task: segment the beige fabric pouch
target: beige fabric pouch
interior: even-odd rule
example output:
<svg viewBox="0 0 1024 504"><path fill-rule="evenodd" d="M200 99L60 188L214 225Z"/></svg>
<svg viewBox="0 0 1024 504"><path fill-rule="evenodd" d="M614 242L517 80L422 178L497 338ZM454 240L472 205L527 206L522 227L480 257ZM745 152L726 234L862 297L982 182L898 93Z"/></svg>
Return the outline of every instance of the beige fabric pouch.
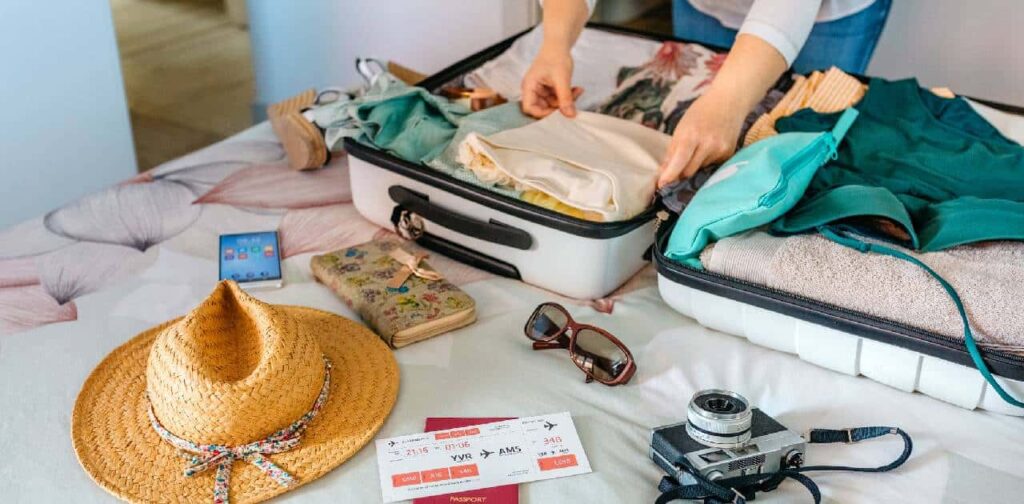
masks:
<svg viewBox="0 0 1024 504"><path fill-rule="evenodd" d="M627 120L590 112L579 112L576 118L570 119L556 112L543 119L525 126L486 136L469 134L459 147L459 160L482 180L510 185L522 190L532 189L543 192L572 207L601 214L605 222L627 220L645 211L653 202L659 166L671 139L668 135Z"/></svg>

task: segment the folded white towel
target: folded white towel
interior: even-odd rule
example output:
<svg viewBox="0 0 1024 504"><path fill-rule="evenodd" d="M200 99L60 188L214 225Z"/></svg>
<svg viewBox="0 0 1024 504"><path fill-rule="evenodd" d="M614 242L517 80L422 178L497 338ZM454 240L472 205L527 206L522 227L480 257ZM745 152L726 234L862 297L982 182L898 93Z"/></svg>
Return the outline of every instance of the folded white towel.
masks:
<svg viewBox="0 0 1024 504"><path fill-rule="evenodd" d="M605 222L629 219L645 211L651 204L655 193L658 168L670 141L670 136L630 121L595 113L581 112L573 120L556 112L543 119L525 126L486 136L469 134L459 147L459 161L484 181L513 186L521 190L533 189L547 194L567 205L583 210L599 213Z"/></svg>
<svg viewBox="0 0 1024 504"><path fill-rule="evenodd" d="M953 302L939 284L922 269L905 261L883 255L860 252L837 244L817 234L775 237L759 230L724 239L706 248L701 256L701 262L707 270L852 310L957 338L963 338L962 322ZM1024 280L1024 242L1002 241L955 247L944 251L923 253L900 249L930 266L956 289L964 304L975 336L981 344L1024 351L1024 296L1020 293Z"/></svg>

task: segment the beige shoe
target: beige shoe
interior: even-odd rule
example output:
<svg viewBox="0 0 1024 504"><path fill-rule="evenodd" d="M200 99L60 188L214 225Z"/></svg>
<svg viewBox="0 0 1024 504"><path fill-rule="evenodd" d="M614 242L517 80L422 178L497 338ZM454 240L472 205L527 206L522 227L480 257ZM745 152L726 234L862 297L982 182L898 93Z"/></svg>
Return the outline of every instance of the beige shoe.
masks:
<svg viewBox="0 0 1024 504"><path fill-rule="evenodd" d="M387 70L398 79L409 85L415 85L424 80L428 76L417 71L399 64L392 61L387 62Z"/></svg>
<svg viewBox="0 0 1024 504"><path fill-rule="evenodd" d="M329 158L329 153L323 135L319 129L301 113L316 104L316 90L309 89L293 97L269 106L267 110L268 116L272 126L287 155L290 167L296 170L305 170L319 168L326 164Z"/></svg>

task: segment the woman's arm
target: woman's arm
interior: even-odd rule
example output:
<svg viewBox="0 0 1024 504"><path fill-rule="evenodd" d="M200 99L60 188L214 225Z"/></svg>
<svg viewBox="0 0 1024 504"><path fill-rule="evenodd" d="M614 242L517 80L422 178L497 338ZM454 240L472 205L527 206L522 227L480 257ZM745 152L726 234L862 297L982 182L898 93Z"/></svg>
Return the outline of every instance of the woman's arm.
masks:
<svg viewBox="0 0 1024 504"><path fill-rule="evenodd" d="M522 81L521 96L523 112L534 117L544 117L557 110L570 117L576 116L574 101L582 93L583 89L571 87L573 64L571 56L571 49L582 31L593 6L593 0L547 0L542 3L544 8L543 27L543 40L539 53Z"/></svg>
<svg viewBox="0 0 1024 504"><path fill-rule="evenodd" d="M797 56L811 30L822 0L755 0L726 59L707 92L695 101L678 124L660 170L659 187L691 176L704 166L725 161L733 154L744 119Z"/></svg>
<svg viewBox="0 0 1024 504"><path fill-rule="evenodd" d="M763 97L768 90L787 68L786 60L773 46L756 36L741 34L737 38L723 65L707 91L691 105L678 124L660 170L658 185L663 186L682 178L688 178L703 166L724 161L732 155L745 117Z"/></svg>

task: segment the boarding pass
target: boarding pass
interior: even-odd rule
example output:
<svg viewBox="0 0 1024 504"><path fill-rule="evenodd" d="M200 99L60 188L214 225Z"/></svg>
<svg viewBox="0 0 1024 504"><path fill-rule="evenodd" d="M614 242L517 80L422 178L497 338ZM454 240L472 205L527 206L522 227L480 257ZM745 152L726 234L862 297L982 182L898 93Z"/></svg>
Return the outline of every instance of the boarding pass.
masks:
<svg viewBox="0 0 1024 504"><path fill-rule="evenodd" d="M589 473L591 469L569 412L522 418L468 427L376 440L376 446L383 498L385 503L450 493Z"/></svg>

